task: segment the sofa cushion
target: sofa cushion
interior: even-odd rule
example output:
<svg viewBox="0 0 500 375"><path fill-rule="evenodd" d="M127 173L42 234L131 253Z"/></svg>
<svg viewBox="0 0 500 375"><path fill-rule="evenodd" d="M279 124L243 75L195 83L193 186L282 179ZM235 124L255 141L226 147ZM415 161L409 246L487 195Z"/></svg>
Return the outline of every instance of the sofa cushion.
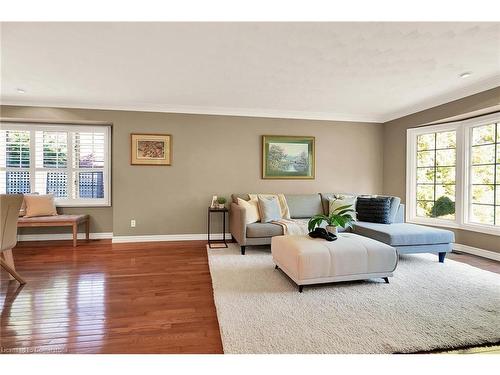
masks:
<svg viewBox="0 0 500 375"><path fill-rule="evenodd" d="M396 222L396 220L399 208L401 203L401 199L398 197L391 196L390 199L391 199L390 208L390 223L392 223Z"/></svg>
<svg viewBox="0 0 500 375"><path fill-rule="evenodd" d="M390 200L390 208L389 219L389 223L393 223L396 222L396 219L400 204L401 204L401 200L399 197L382 195L360 195L360 197L364 197L383 198L389 198Z"/></svg>
<svg viewBox="0 0 500 375"><path fill-rule="evenodd" d="M276 236L283 235L283 230L282 226L276 224L268 223L253 223L247 225L246 236L250 238L262 238Z"/></svg>
<svg viewBox="0 0 500 375"><path fill-rule="evenodd" d="M390 197L358 197L356 203L356 208L357 216L358 220L363 221L369 222L389 224L390 222Z"/></svg>
<svg viewBox="0 0 500 375"><path fill-rule="evenodd" d="M239 206L246 211L245 212L246 224L254 223L260 221L260 217L258 205L258 201L252 200L247 201L240 198L237 198L238 206Z"/></svg>
<svg viewBox="0 0 500 375"><path fill-rule="evenodd" d="M320 193L323 211L325 215L329 215L330 209L330 202L334 199L339 196L350 197L354 197L356 200L358 195L354 193Z"/></svg>
<svg viewBox="0 0 500 375"><path fill-rule="evenodd" d="M392 246L405 246L420 245L443 244L454 242L454 233L448 230L441 229L406 223L383 224L357 221L354 225L353 232L357 234L365 236L383 242Z"/></svg>
<svg viewBox="0 0 500 375"><path fill-rule="evenodd" d="M352 210L356 211L356 205L357 197L353 195L347 195L337 194L339 195L335 195L331 198L329 198L329 206L328 215L329 215L334 211L341 207L347 206L351 205ZM357 217L356 212L350 212L350 213L355 221Z"/></svg>
<svg viewBox="0 0 500 375"><path fill-rule="evenodd" d="M286 194L285 196L289 209L291 218L309 218L315 215L323 214L323 211L321 203L321 198L319 194L297 194L299 195L291 194Z"/></svg>
<svg viewBox="0 0 500 375"><path fill-rule="evenodd" d="M238 203L237 199L239 198L244 200L246 201L250 200L249 194L247 193L236 193L231 195L232 201L237 204Z"/></svg>
<svg viewBox="0 0 500 375"><path fill-rule="evenodd" d="M280 207L280 218L287 219L291 219L288 205L286 201L285 195L283 193L271 194L261 194L249 193L248 195L250 200L259 200L259 198L273 198L273 197L277 199ZM262 213L260 213L261 219L262 217ZM260 205L259 208L260 210Z"/></svg>
<svg viewBox="0 0 500 375"><path fill-rule="evenodd" d="M258 203L260 218L261 222L269 222L282 219L282 216L280 206L277 196L266 197L259 195L258 198Z"/></svg>

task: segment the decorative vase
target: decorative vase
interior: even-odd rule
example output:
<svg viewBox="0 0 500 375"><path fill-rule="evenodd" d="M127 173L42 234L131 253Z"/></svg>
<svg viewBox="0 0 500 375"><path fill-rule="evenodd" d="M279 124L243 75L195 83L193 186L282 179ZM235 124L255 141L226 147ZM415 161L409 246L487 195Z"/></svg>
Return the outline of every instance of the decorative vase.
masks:
<svg viewBox="0 0 500 375"><path fill-rule="evenodd" d="M223 204L219 203L218 206L219 209L224 209L225 208L225 204Z"/></svg>
<svg viewBox="0 0 500 375"><path fill-rule="evenodd" d="M330 225L326 226L327 233L328 232L333 234L337 234L337 227L335 226L331 226Z"/></svg>

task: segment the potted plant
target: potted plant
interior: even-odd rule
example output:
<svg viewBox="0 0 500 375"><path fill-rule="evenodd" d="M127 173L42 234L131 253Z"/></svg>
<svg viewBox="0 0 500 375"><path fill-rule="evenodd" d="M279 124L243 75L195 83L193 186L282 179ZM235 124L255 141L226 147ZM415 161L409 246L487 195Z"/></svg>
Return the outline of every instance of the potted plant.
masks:
<svg viewBox="0 0 500 375"><path fill-rule="evenodd" d="M310 232L313 231L316 226L320 226L324 221L327 224L326 229L329 232L335 234L337 233L337 227L341 227L344 228L348 227L352 227L354 220L353 213L355 212L351 205L345 205L339 207L335 209L328 215L316 215L312 217L309 221L308 225L308 229Z"/></svg>
<svg viewBox="0 0 500 375"><path fill-rule="evenodd" d="M217 200L218 204L218 208L221 209L225 208L225 203L227 202L226 198L222 197L218 197Z"/></svg>

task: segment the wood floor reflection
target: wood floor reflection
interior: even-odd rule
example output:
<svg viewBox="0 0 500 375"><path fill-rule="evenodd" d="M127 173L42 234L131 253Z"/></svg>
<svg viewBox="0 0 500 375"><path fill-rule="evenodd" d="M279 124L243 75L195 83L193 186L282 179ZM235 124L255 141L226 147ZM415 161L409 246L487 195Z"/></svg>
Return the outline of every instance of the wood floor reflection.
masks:
<svg viewBox="0 0 500 375"><path fill-rule="evenodd" d="M62 241L39 243L22 243L14 251L17 270L28 280L24 288L17 289L18 283L8 281L6 275L2 271L0 292L1 316L0 345L2 353L222 353L222 348L204 242L125 244L111 244L108 239L82 244L73 249L70 242Z"/></svg>

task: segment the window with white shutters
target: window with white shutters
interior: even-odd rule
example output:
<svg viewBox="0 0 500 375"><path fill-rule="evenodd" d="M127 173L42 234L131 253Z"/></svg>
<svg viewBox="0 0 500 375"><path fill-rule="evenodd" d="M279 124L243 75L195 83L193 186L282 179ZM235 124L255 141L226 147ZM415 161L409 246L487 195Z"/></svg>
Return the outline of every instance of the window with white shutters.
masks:
<svg viewBox="0 0 500 375"><path fill-rule="evenodd" d="M54 125L38 124L2 123L0 133L0 192L12 194L36 192L40 194L54 194L58 206L93 206L110 205L110 171L109 167L110 151L110 126L104 126Z"/></svg>

